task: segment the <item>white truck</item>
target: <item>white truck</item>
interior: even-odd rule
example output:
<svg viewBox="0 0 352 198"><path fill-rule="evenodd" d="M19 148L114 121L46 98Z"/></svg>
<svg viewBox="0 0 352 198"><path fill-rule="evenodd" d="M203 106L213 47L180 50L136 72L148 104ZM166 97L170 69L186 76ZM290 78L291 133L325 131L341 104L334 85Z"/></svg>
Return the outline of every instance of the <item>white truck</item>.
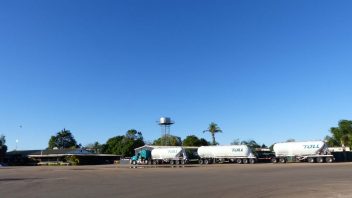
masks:
<svg viewBox="0 0 352 198"><path fill-rule="evenodd" d="M256 157L252 152L250 148L246 145L231 145L229 146L202 146L198 148L198 154L200 158L199 161L200 164L221 163L226 162L235 162L240 164L242 163L247 164L245 163L250 163L252 164L256 162Z"/></svg>
<svg viewBox="0 0 352 198"><path fill-rule="evenodd" d="M294 161L307 161L311 163L312 163L316 162L321 163L325 162L330 163L334 161L334 157L330 153L326 144L324 141L304 141L302 142L290 142L278 143L274 144L273 149L275 153L275 157L271 159L273 163L282 162L280 163L285 163L289 160L287 159L291 159Z"/></svg>
<svg viewBox="0 0 352 198"><path fill-rule="evenodd" d="M176 164L176 165L181 164L186 164L193 160L194 156L193 154L192 156L192 149L186 149L180 146L173 146L168 147L163 147L155 148L150 151L151 150L143 150L139 151L136 155L131 158L131 164L135 165L140 164L165 164L165 163L173 165Z"/></svg>

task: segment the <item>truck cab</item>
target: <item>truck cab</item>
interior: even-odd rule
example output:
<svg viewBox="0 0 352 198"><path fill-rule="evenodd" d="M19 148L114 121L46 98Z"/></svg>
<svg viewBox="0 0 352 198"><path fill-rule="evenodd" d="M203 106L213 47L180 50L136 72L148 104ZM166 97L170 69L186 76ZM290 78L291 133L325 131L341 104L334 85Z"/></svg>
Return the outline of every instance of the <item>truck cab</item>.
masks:
<svg viewBox="0 0 352 198"><path fill-rule="evenodd" d="M130 163L134 165L141 164L150 164L151 162L151 151L149 150L142 150L140 151L136 154L136 155L132 157Z"/></svg>

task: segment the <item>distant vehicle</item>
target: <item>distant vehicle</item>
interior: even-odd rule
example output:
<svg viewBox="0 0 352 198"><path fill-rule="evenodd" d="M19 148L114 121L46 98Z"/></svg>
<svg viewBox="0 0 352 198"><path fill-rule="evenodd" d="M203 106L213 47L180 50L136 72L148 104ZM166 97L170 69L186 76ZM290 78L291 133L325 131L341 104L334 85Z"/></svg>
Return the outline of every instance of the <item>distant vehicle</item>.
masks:
<svg viewBox="0 0 352 198"><path fill-rule="evenodd" d="M244 164L250 163L252 164L256 163L257 159L255 155L252 152L250 148L246 145L231 145L229 146L202 146L198 148L198 154L200 158L199 163L202 164L220 163L229 162L235 162L239 164L243 163Z"/></svg>
<svg viewBox="0 0 352 198"><path fill-rule="evenodd" d="M321 163L325 162L330 163L334 161L334 159L333 155L329 152L328 147L324 141L307 141L303 142L292 142L278 143L274 144L273 149L275 153L275 157L271 159L273 163L282 162L280 163L285 163L290 159L294 161L306 161L312 163L316 162Z"/></svg>

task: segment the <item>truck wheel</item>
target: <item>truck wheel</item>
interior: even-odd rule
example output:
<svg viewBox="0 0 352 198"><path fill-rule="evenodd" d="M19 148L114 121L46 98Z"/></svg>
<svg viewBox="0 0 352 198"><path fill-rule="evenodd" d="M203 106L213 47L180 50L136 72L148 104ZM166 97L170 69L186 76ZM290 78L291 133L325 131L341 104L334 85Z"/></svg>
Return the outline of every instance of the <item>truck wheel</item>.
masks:
<svg viewBox="0 0 352 198"><path fill-rule="evenodd" d="M318 163L323 163L324 162L324 158L320 157L318 157L317 160Z"/></svg>
<svg viewBox="0 0 352 198"><path fill-rule="evenodd" d="M286 163L286 159L284 158L280 158L279 161L281 163Z"/></svg>
<svg viewBox="0 0 352 198"><path fill-rule="evenodd" d="M331 157L326 157L325 160L327 163L332 163L333 162L333 158Z"/></svg>
<svg viewBox="0 0 352 198"><path fill-rule="evenodd" d="M244 158L246 159L243 159L243 164L247 164L248 163L248 159Z"/></svg>
<svg viewBox="0 0 352 198"><path fill-rule="evenodd" d="M177 159L175 162L176 165L179 165L180 163L179 159L178 161Z"/></svg>
<svg viewBox="0 0 352 198"><path fill-rule="evenodd" d="M172 160L170 160L170 164L173 165L176 163Z"/></svg>
<svg viewBox="0 0 352 198"><path fill-rule="evenodd" d="M311 157L309 158L308 159L309 164L310 163L314 163L315 161L315 159Z"/></svg>
<svg viewBox="0 0 352 198"><path fill-rule="evenodd" d="M275 157L271 159L272 164L273 163L277 163L278 162L277 157L276 159Z"/></svg>
<svg viewBox="0 0 352 198"><path fill-rule="evenodd" d="M133 160L132 163L133 165L137 165L137 161Z"/></svg>
<svg viewBox="0 0 352 198"><path fill-rule="evenodd" d="M208 159L204 159L204 164L208 165L209 164L209 160Z"/></svg>
<svg viewBox="0 0 352 198"><path fill-rule="evenodd" d="M153 165L157 165L157 160L154 160L152 161Z"/></svg>
<svg viewBox="0 0 352 198"><path fill-rule="evenodd" d="M243 163L242 162L242 159L238 159L235 161L239 164Z"/></svg>
<svg viewBox="0 0 352 198"><path fill-rule="evenodd" d="M251 158L250 160L249 158L249 163L252 164L256 163L255 162L255 159Z"/></svg>
<svg viewBox="0 0 352 198"><path fill-rule="evenodd" d="M201 159L199 159L199 164L203 164L205 162Z"/></svg>
<svg viewBox="0 0 352 198"><path fill-rule="evenodd" d="M186 160L182 160L181 163L183 165L187 164L186 163Z"/></svg>

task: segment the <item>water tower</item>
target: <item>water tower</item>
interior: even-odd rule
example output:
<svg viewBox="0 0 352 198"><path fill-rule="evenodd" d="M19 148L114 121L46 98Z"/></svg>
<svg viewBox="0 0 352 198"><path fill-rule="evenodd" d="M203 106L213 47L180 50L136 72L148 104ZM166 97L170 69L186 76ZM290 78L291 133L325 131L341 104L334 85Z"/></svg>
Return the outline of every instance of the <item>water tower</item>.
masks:
<svg viewBox="0 0 352 198"><path fill-rule="evenodd" d="M166 146L169 145L168 137L170 136L170 128L173 123L174 125L174 121L170 120L172 119L168 117L161 117L158 124L160 125L162 134L161 139L161 144Z"/></svg>

